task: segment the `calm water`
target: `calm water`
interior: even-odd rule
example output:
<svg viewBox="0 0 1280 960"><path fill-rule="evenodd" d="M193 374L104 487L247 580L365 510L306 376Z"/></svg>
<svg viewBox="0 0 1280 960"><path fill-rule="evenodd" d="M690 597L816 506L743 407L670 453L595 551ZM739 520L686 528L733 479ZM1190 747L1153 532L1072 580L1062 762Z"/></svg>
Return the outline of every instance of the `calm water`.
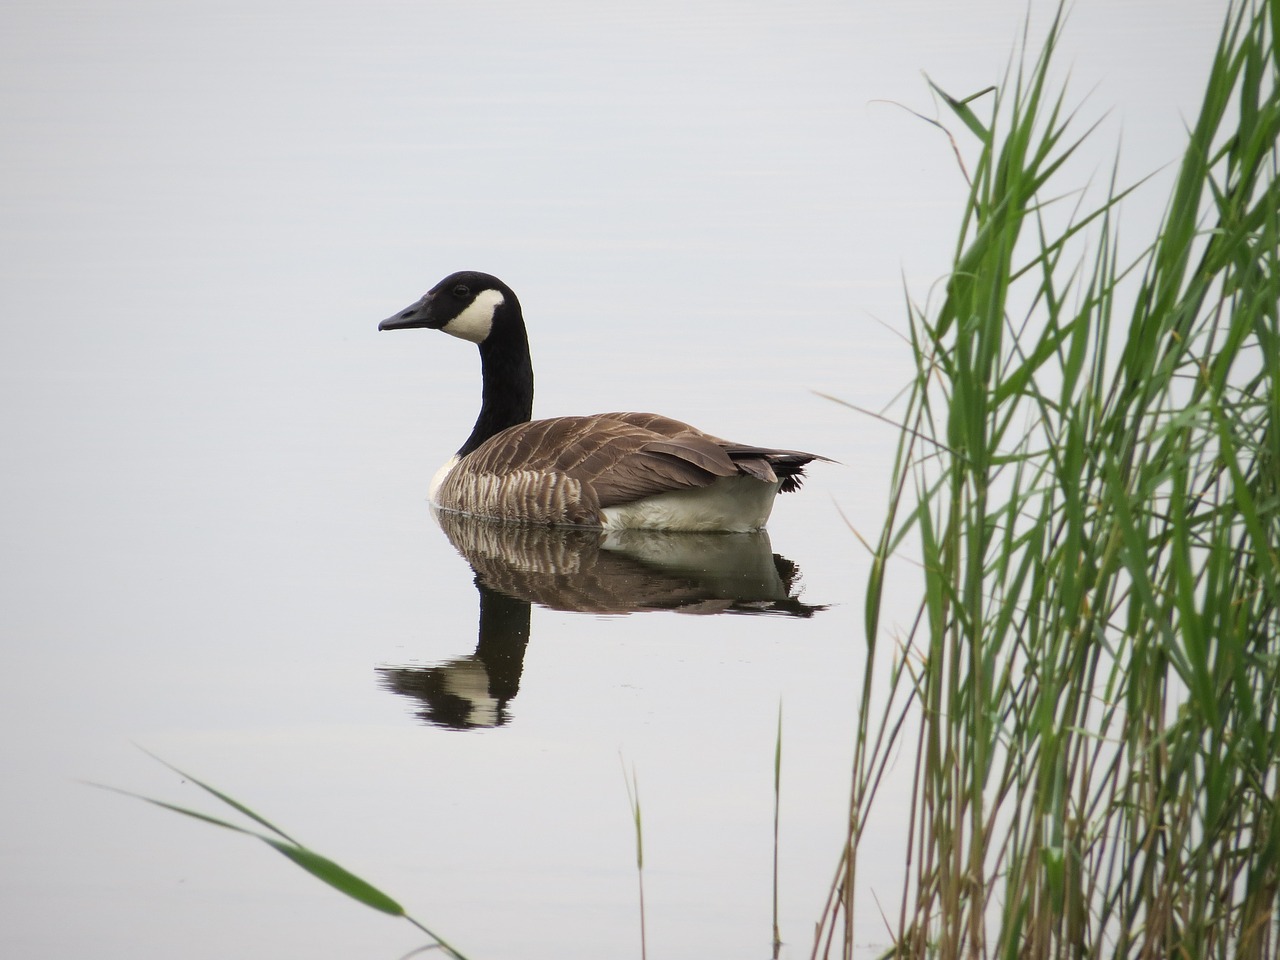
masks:
<svg viewBox="0 0 1280 960"><path fill-rule="evenodd" d="M343 900L259 845L81 785L96 780L212 809L196 792L137 751L137 743L243 799L301 839L376 882L476 959L639 955L633 839L622 769L637 772L644 819L650 956L766 956L769 949L773 747L779 704L785 714L780 896L785 956L802 958L837 857L862 649L861 595L868 562L836 508L867 536L879 529L894 438L890 429L815 397L815 389L879 409L909 375L901 331L903 276L921 302L947 262L964 188L944 138L886 100L932 112L920 70L961 96L999 80L1024 13L1023 3L638 3L54 3L8 3L0 14L3 347L0 351L1 652L0 955L28 958L398 957L422 942L409 928ZM426 331L378 337L375 323L459 267L497 272L520 293L530 323L541 415L654 408L733 438L823 452L841 465L815 467L804 493L779 501L766 545L743 547L749 596L654 562L654 545L610 553L610 600L575 605L527 578L496 601L437 524L424 498L428 477L470 429L479 387L473 348ZM1090 119L1114 109L1079 173L1105 177L1120 129L1129 177L1173 160L1198 95L1223 4L1078 0L1062 51ZM866 951L884 941L871 894L894 903L898 854L889 802L859 890ZM1159 211L1159 185L1125 207L1135 224Z"/></svg>

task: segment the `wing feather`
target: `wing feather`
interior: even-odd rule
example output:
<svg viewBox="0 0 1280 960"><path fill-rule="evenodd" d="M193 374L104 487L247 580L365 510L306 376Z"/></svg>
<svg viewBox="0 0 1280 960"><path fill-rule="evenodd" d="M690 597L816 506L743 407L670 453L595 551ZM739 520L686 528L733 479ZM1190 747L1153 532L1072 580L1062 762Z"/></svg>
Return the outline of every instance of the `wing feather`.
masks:
<svg viewBox="0 0 1280 960"><path fill-rule="evenodd" d="M598 525L603 521L602 509L670 491L708 486L718 478L744 474L788 490L798 487L805 463L822 458L811 454L732 444L676 420L655 414L622 412L586 417L568 417L526 422L501 431L459 462L436 492L440 507L473 514L528 522Z"/></svg>

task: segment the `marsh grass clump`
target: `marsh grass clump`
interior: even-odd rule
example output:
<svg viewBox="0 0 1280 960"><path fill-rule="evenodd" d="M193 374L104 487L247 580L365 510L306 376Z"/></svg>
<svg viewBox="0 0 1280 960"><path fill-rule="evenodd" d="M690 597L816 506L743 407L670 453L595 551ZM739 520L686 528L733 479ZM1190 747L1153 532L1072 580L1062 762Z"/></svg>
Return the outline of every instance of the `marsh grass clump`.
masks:
<svg viewBox="0 0 1280 960"><path fill-rule="evenodd" d="M1245 0L1231 5L1159 232L1136 259L1122 260L1117 209L1126 192L1113 182L1102 200L1068 207L1062 167L1081 143L1048 68L1063 23L1055 21L1034 63L1016 67L992 96L966 103L937 92L978 145L954 266L936 309L908 308L916 374L906 404L888 519L877 545L866 610L868 663L855 761L849 836L813 953L851 952L858 845L889 759L916 757L900 908L865 925L888 924L895 957L1274 957L1280 955L1276 910L1280 879L1280 440L1280 179L1277 174L1280 127L1280 0ZM904 632L880 616L885 582L896 576L918 577L922 600ZM880 666L891 672L888 696L871 684Z"/></svg>

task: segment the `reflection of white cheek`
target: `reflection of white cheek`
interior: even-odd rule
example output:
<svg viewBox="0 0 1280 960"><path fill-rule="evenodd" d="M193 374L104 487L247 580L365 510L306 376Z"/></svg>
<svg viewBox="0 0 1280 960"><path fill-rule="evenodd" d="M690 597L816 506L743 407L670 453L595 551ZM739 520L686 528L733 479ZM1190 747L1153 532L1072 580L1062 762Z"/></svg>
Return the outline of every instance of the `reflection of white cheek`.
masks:
<svg viewBox="0 0 1280 960"><path fill-rule="evenodd" d="M445 332L453 336L475 343L481 343L487 338L491 330L495 311L504 301L502 293L496 290L486 290L478 294L470 305L456 317L440 328Z"/></svg>

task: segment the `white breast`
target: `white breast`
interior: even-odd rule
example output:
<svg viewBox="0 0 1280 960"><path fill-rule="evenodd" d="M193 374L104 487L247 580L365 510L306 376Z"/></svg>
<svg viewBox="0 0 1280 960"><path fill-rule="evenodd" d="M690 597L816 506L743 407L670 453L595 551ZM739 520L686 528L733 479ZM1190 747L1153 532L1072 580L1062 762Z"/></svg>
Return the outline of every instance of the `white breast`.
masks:
<svg viewBox="0 0 1280 960"><path fill-rule="evenodd" d="M449 474L458 463L460 458L456 455L454 455L440 467L434 475L430 483L429 489L428 498L433 503L437 502L437 494L440 487Z"/></svg>

